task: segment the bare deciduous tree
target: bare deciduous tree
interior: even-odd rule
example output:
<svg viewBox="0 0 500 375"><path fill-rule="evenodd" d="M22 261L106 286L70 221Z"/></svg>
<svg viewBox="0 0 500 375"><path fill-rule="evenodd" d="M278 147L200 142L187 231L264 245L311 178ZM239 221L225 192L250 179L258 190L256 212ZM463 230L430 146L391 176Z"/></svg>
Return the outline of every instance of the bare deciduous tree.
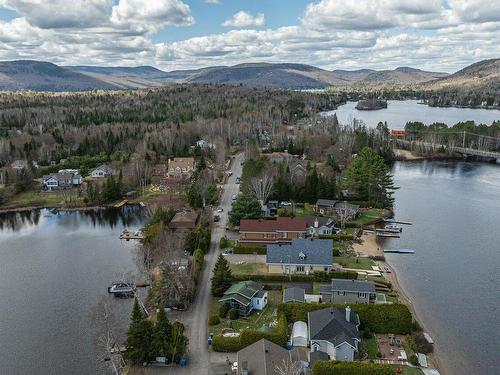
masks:
<svg viewBox="0 0 500 375"><path fill-rule="evenodd" d="M288 360L283 359L281 364L276 366L275 371L276 375L301 375L304 373L302 364L298 361L294 361Z"/></svg>
<svg viewBox="0 0 500 375"><path fill-rule="evenodd" d="M255 198L263 203L266 203L270 195L272 194L274 185L274 179L270 174L264 173L262 176L253 178L249 181L249 185L248 187L250 192Z"/></svg>

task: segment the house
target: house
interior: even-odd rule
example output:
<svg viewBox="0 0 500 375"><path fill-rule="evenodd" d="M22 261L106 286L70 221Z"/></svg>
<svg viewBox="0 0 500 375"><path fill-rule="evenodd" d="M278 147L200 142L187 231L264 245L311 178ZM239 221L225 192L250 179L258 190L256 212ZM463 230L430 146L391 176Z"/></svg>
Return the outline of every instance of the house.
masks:
<svg viewBox="0 0 500 375"><path fill-rule="evenodd" d="M353 280L343 279L332 279L331 284L329 285L320 285L320 293L324 302L330 302L338 304L349 303L376 303L377 299L377 295L375 289L375 283L371 281Z"/></svg>
<svg viewBox="0 0 500 375"><path fill-rule="evenodd" d="M190 178L193 173L196 169L196 163L194 157L187 157L185 158L174 158L168 160L168 172L166 176L167 178L177 180L185 180Z"/></svg>
<svg viewBox="0 0 500 375"><path fill-rule="evenodd" d="M187 229L191 230L196 227L199 216L199 212L187 211L181 211L176 213L172 219L169 224L169 229Z"/></svg>
<svg viewBox="0 0 500 375"><path fill-rule="evenodd" d="M288 350L280 346L265 339L261 339L237 352L237 366L236 375L277 375L281 374L280 369L289 368L291 363L297 362L301 363L300 373L306 373L305 370L307 367L306 358L302 358L301 351L296 349Z"/></svg>
<svg viewBox="0 0 500 375"><path fill-rule="evenodd" d="M351 361L358 357L359 351L360 336L358 327L360 323L359 317L350 307L340 308L329 307L324 309L313 311L308 313L308 335L310 342L311 353L319 351L327 354L330 360Z"/></svg>
<svg viewBox="0 0 500 375"><path fill-rule="evenodd" d="M268 292L263 290L263 285L259 283L251 281L243 281L233 285L227 290L219 301L219 302L228 306L231 308L236 308L240 316L248 316L254 309L258 310L262 310L266 307L268 298Z"/></svg>
<svg viewBox="0 0 500 375"><path fill-rule="evenodd" d="M327 272L331 270L333 261L332 249L333 247L333 240L327 239L309 239L294 239L291 244L279 244L267 245L266 263L268 268L269 273L293 274L298 273L308 274L317 271L323 271Z"/></svg>
<svg viewBox="0 0 500 375"><path fill-rule="evenodd" d="M283 163L289 169L290 173L290 178L292 183L304 180L307 174L307 161L302 159L297 155L293 155L285 151L286 152L274 152L265 155L271 163L276 164Z"/></svg>
<svg viewBox="0 0 500 375"><path fill-rule="evenodd" d="M196 147L198 147L202 149L215 149L216 147L215 145L209 142L202 139L196 142Z"/></svg>
<svg viewBox="0 0 500 375"><path fill-rule="evenodd" d="M117 171L106 164L102 164L97 167L91 171L91 177L94 178L107 178L108 176L112 176L117 174Z"/></svg>
<svg viewBox="0 0 500 375"><path fill-rule="evenodd" d="M73 187L81 185L82 181L82 176L78 173L51 173L51 174L43 176L41 186L42 190L47 191L53 191L60 190L69 189Z"/></svg>
<svg viewBox="0 0 500 375"><path fill-rule="evenodd" d="M308 215L305 217L307 224L307 236L317 237L323 235L330 235L335 234L338 228L335 227L335 221L329 217L325 217Z"/></svg>
<svg viewBox="0 0 500 375"><path fill-rule="evenodd" d="M350 204L346 202L337 202L335 206L335 212L338 218L343 218L343 220L352 220L354 219L358 216L360 207L359 205L351 204Z"/></svg>
<svg viewBox="0 0 500 375"><path fill-rule="evenodd" d="M304 218L282 217L278 217L275 219L270 220L254 219L242 219L240 222L240 227L239 231L240 235L239 243L243 246L251 246L284 243L291 243L292 240L305 237L306 233L306 222Z"/></svg>
<svg viewBox="0 0 500 375"><path fill-rule="evenodd" d="M323 215L333 214L335 211L336 200L324 199L318 199L315 206L316 212L317 212Z"/></svg>
<svg viewBox="0 0 500 375"><path fill-rule="evenodd" d="M18 171L28 167L27 166L28 164L26 160L16 159L18 160L14 160L10 165L13 170Z"/></svg>
<svg viewBox="0 0 500 375"><path fill-rule="evenodd" d="M321 303L322 301L320 295L310 294L306 294L305 289L297 287L293 287L284 289L283 296L283 303Z"/></svg>

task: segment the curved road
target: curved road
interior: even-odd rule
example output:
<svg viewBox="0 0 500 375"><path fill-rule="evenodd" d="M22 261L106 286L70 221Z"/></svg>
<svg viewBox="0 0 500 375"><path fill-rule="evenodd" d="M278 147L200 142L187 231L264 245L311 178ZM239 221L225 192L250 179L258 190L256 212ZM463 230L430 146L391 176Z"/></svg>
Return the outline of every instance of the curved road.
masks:
<svg viewBox="0 0 500 375"><path fill-rule="evenodd" d="M239 185L236 184L236 177L241 176L243 158L243 154L239 154L234 157L231 169L233 173L224 186L220 206L224 211L220 214L221 218L219 222L214 224L212 232L211 246L209 253L205 255L205 265L198 285L198 290L195 301L188 311L182 312L178 319L186 326L189 342L189 352L188 357L189 361L187 366L183 368L177 367L150 368L148 373L153 374L184 374L203 375L230 372L225 364L226 354L211 353L207 344L208 336L208 319L209 307L211 299L211 278L213 268L220 253L219 242L221 237L225 235L225 229L228 219L228 213L231 208L232 196L239 192ZM220 368L222 372L211 370L211 362L214 362L214 366Z"/></svg>

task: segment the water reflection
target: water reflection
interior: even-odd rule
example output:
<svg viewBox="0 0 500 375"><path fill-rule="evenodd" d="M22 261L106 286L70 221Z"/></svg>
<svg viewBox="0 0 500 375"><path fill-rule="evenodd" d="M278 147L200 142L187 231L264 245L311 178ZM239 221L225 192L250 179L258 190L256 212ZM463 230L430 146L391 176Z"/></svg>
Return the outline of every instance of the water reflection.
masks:
<svg viewBox="0 0 500 375"><path fill-rule="evenodd" d="M76 230L84 224L91 227L107 227L114 228L117 226L127 227L140 225L145 219L145 211L138 205L128 205L121 208L102 208L79 211L69 211L50 209L38 209L29 211L9 212L0 214L0 230L7 230L16 232L33 227L43 223L49 223L53 222L67 229Z"/></svg>

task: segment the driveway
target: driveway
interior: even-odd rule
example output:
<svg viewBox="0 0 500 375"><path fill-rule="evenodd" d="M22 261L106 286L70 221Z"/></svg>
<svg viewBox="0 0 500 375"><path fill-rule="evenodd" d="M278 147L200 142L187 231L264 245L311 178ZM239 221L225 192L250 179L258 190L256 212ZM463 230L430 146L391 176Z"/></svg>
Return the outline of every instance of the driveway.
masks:
<svg viewBox="0 0 500 375"><path fill-rule="evenodd" d="M184 312L179 316L179 320L185 324L189 341L188 364L185 368L178 367L166 368L149 368L148 374L188 374L199 375L220 374L230 373L230 368L225 364L227 355L218 353L210 353L208 349L208 328L207 324L210 300L211 300L211 278L213 268L220 253L219 242L221 237L224 236L228 218L228 212L231 208L232 196L238 193L240 187L235 183L236 177L241 176L242 168L243 154L239 154L234 157L232 169L233 173L225 185L220 205L225 210L220 214L221 220L213 225L211 245L209 253L205 255L205 265L200 279L198 285L198 292L195 300L188 311ZM230 360L235 360L230 357Z"/></svg>

